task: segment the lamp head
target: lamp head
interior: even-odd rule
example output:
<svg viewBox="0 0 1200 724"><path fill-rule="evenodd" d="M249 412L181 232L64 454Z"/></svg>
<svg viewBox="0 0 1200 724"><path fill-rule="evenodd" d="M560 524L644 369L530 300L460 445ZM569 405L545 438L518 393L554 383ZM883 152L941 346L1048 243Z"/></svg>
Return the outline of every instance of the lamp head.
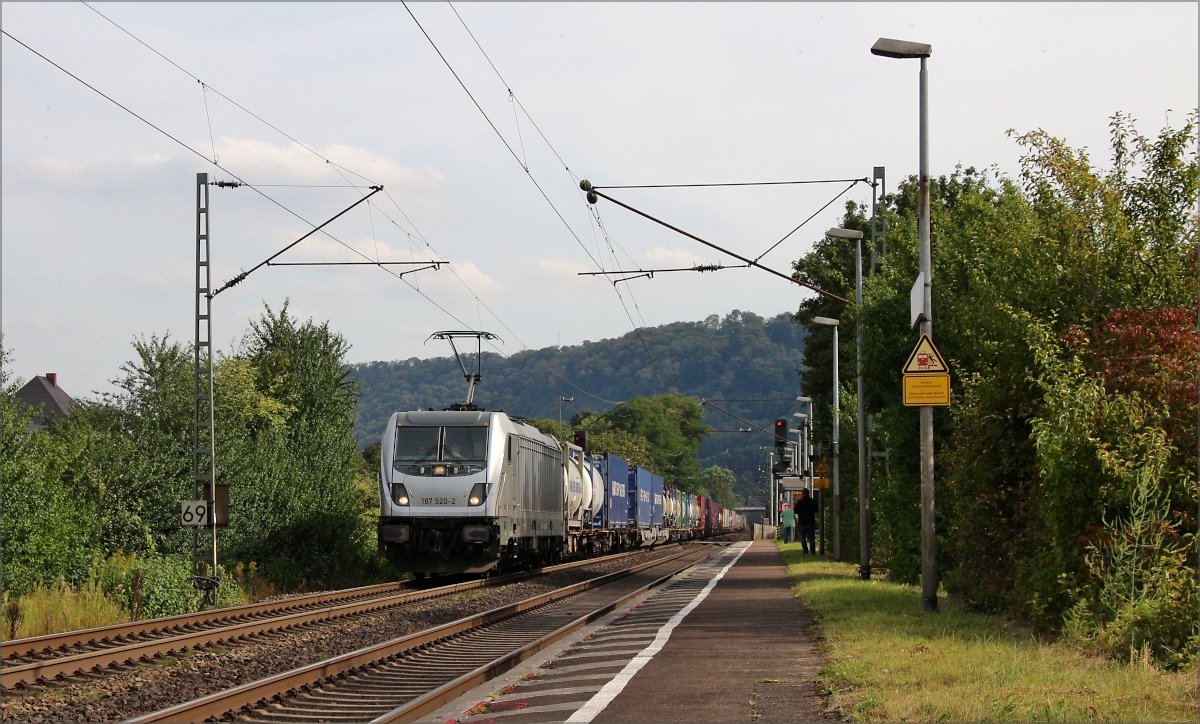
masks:
<svg viewBox="0 0 1200 724"><path fill-rule="evenodd" d="M862 239L864 235L863 232L839 227L827 229L826 236L833 238L844 239Z"/></svg>
<svg viewBox="0 0 1200 724"><path fill-rule="evenodd" d="M820 316L815 316L812 321L817 324L828 326L835 326L835 327L839 325L839 320Z"/></svg>
<svg viewBox="0 0 1200 724"><path fill-rule="evenodd" d="M871 53L878 56L901 59L920 58L930 57L932 50L931 45L888 38L879 38L871 49Z"/></svg>

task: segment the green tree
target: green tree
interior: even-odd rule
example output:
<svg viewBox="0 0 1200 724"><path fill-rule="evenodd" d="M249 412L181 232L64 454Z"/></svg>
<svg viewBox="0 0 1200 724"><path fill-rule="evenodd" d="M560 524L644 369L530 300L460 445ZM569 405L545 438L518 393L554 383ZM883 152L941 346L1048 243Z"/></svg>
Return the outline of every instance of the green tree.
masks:
<svg viewBox="0 0 1200 724"><path fill-rule="evenodd" d="M257 562L265 574L287 585L330 585L358 581L374 565L373 532L368 525L375 487L374 475L364 472L353 431L357 390L344 359L350 346L325 323L301 322L288 314L287 303L277 314L267 307L259 320L252 322L238 360L224 360L218 371L216 401L225 432L218 432L218 478L230 482L231 524L223 539L231 559Z"/></svg>
<svg viewBox="0 0 1200 724"><path fill-rule="evenodd" d="M648 445L646 452L651 462L651 468L663 476L666 483L686 492L695 492L699 483L699 464L697 458L701 439L708 434L708 428L703 422L703 412L696 401L678 394L666 394L649 397L636 397L610 412L602 423L604 430L620 430L646 440Z"/></svg>
<svg viewBox="0 0 1200 724"><path fill-rule="evenodd" d="M3 591L18 597L27 592L37 583L51 584L60 577L70 584L86 581L92 546L96 539L99 514L92 499L69 486L54 473L62 463L50 435L26 428L36 411L25 407L16 397L21 381L11 376L11 353L0 345L0 479L0 504L3 510L0 527L4 542Z"/></svg>
<svg viewBox="0 0 1200 724"><path fill-rule="evenodd" d="M702 494L717 501L724 508L734 508L741 506L741 500L734 492L733 488L735 481L735 477L732 471L718 466L711 466L702 470L699 477L699 487Z"/></svg>
<svg viewBox="0 0 1200 724"><path fill-rule="evenodd" d="M1094 422L1084 416L1052 436L1063 443L1051 456L1040 452L1033 426L1045 415L1048 391L1041 383L1040 340L1052 340L1050 354L1065 358L1077 353L1062 341L1074 329L1094 340L1111 338L1103 331L1114 310L1129 314L1194 305L1196 297L1196 164L1193 114L1183 129L1166 128L1153 139L1138 135L1126 115L1112 118L1112 167L1107 171L1096 170L1086 154L1041 131L1014 136L1025 152L1017 180L963 167L931 183L935 340L951 366L954 406L936 411L938 565L947 587L978 607L1015 612L1054 629L1090 574L1085 562L1090 533L1127 514L1127 503L1104 493L1106 473L1088 436ZM915 582L919 576L919 479L916 411L900 405L901 368L917 337L908 320L908 294L917 270L917 183L911 177L884 200L883 222L888 254L865 284L863 310L819 298L803 303L795 318L802 323L818 314L842 319L842 378L852 382L855 323L863 321L867 409L878 425L875 444L890 450L890 463L873 477L874 549L896 580ZM849 297L853 248L826 239L795 265L798 276ZM818 428L828 431L832 364L829 333L817 330L806 345L804 391L816 400ZM1194 531L1195 486L1172 485L1171 522L1175 536ZM1096 444L1112 444L1133 434L1131 425L1112 418ZM1163 479L1178 480L1195 458L1175 454ZM861 208L849 205L842 225L867 230ZM1088 408L1066 406L1075 417L1053 417L1039 425L1066 425ZM843 443L842 469L854 470L854 445ZM1166 378L1168 371L1151 366L1129 378ZM1127 316L1123 323L1153 330L1158 322ZM851 504L855 486L843 486L843 511ZM1112 375L1099 365L1088 373L1106 380ZM1168 417L1190 419L1195 415L1178 408ZM854 400L843 385L843 411ZM1179 450L1195 450L1194 435ZM1035 326L1045 335L1030 337Z"/></svg>

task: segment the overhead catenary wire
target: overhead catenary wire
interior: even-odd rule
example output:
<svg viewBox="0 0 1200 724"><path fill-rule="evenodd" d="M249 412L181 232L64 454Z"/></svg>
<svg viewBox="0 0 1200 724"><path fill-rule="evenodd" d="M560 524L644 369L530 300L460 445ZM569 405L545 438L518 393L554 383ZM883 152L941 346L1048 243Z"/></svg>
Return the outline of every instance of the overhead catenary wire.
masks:
<svg viewBox="0 0 1200 724"><path fill-rule="evenodd" d="M516 162L521 165L527 176L537 189L543 198L551 207L556 215L566 228L577 243L597 268L603 270L603 265L594 257L557 207L553 202L529 169L527 164L521 159L508 141L503 135L458 74L429 34L422 25L406 2L402 0L402 4L418 28L471 101ZM645 343L640 330L627 309L626 313L635 329L642 344L649 355L649 348ZM660 369L656 358L652 356L656 373L659 377L663 387L668 387ZM489 63L509 92L511 93L511 89L488 57ZM468 28L468 32L482 52L482 48ZM459 14L459 20L467 27ZM622 297L622 306L624 306L624 301ZM457 16L457 10L453 10ZM638 311L640 316L640 308Z"/></svg>
<svg viewBox="0 0 1200 724"><path fill-rule="evenodd" d="M700 406L706 406L711 407L739 421L751 426L759 431L767 434L776 439L787 439L778 437L772 430L767 429L741 417L717 405L706 399L700 401Z"/></svg>
<svg viewBox="0 0 1200 724"><path fill-rule="evenodd" d="M17 38L0 27L0 33L22 46L62 72L177 144L200 158L236 179L238 184L249 188L273 204L337 243L365 259L370 260L366 255L314 224L298 213L243 179L231 170L212 160L163 129L114 99ZM385 268L386 273L399 277L396 273Z"/></svg>
<svg viewBox="0 0 1200 724"><path fill-rule="evenodd" d="M379 185L376 181L345 167L320 153L310 146L300 141L277 126L268 121L233 99L227 96L219 90L203 82L200 78L183 67L104 14L89 4L84 0L80 0L82 4L107 22L138 43L177 69L200 84L206 89L211 90L225 100L281 135L303 149L324 161L333 168L347 181L347 185L353 188L365 188L349 183L342 172L344 171L367 181L373 185ZM528 350L528 347L489 306L478 297L478 296L462 278L452 267L448 267L452 274L468 291L476 299L477 303L481 305L524 347ZM469 326L458 317L447 310L447 309L420 290L419 286L413 284L403 277L410 272L405 272L401 274L397 274L385 269L387 271L407 285L420 296L451 318L458 322L464 326ZM405 219L413 229L420 240L436 254L436 250L434 250L428 240L419 231L390 192L385 189L385 195ZM403 233L411 240L412 235L393 219L381 210L376 207L385 218ZM601 397L592 394L584 390L568 380L562 380L574 387L582 393L601 401L611 404L613 403ZM339 187L342 185L312 185L312 187ZM179 140L171 137L174 140L195 153L195 150L178 141ZM294 185L279 184L274 186L291 186L298 187L303 186L298 184ZM502 351L492 345L497 353L506 356ZM333 237L326 232L322 232L327 236ZM431 261L434 261L433 257L429 257ZM364 255L359 254L365 258L369 258ZM40 56L44 58L49 62L45 56ZM255 186L247 183L253 188ZM437 268L436 265L431 268ZM141 120L146 121L138 116ZM60 70L65 70L60 67Z"/></svg>
<svg viewBox="0 0 1200 724"><path fill-rule="evenodd" d="M62 72L190 152L235 178L272 203L309 226L316 226L301 215L262 191L257 184L251 184L220 164L218 159L209 159L176 137L93 86L6 31L0 29L2 33ZM87 3L81 0L81 4L168 63L233 105L337 170L345 171L376 185L375 181L333 161L210 85ZM440 311L464 326L470 326L403 276L413 272L396 273L380 264L373 263L399 280ZM474 293L453 267L448 267L451 272L487 311L527 349L528 348L494 311ZM390 192L385 189L385 195L417 233L417 237L432 250L432 245L420 233ZM582 393L607 404L617 403L587 391L551 370L551 374ZM369 257L323 229L322 234L366 260L371 261ZM340 187L340 185L272 184L268 186L311 187ZM393 219L384 214L390 222L411 238L410 234ZM348 182L351 187L363 188ZM501 350L497 349L498 354L506 356ZM430 257L431 262L437 261L434 257ZM434 263L430 268L439 268Z"/></svg>
<svg viewBox="0 0 1200 724"><path fill-rule="evenodd" d="M248 270L240 273L210 294L209 298L214 297L218 294L238 284L255 271L265 266L270 265L272 261L322 229L360 204L368 200L371 196L380 191L383 187L375 187L371 192L345 209L305 234L298 239Z"/></svg>
<svg viewBox="0 0 1200 724"><path fill-rule="evenodd" d="M0 33L17 43L48 63L108 101L190 152L238 180L238 184L248 187L270 202L306 224L315 227L313 223L250 183L246 182L230 170L208 158L160 127L138 114L23 42L4 29L0 28ZM356 254L369 261L368 257L331 234L322 228L321 233ZM427 295L419 291L415 290L421 296L449 316L462 324L467 325ZM403 276L381 266L386 272L399 279L411 288L414 288Z"/></svg>
<svg viewBox="0 0 1200 724"><path fill-rule="evenodd" d="M854 180L841 192L781 238L756 258L753 262L757 262L781 244L809 222L861 182L870 183L865 179Z"/></svg>
<svg viewBox="0 0 1200 724"><path fill-rule="evenodd" d="M357 173L337 163L320 153L310 146L302 142L223 93L218 89L211 86L164 54L89 4L84 0L79 0L83 5L110 24L135 41L201 85L207 90L211 90L223 99L289 140L301 148L320 159L337 170L346 171L368 182L370 186L361 186L350 184L348 179L343 178L349 187L358 189L381 185L374 180ZM343 185L271 184L267 185L259 184L246 184L253 187L258 186L329 188L339 188ZM391 195L389 191L385 190L385 194L403 215L403 210ZM437 303L433 305L445 312L446 310ZM432 299L425 295L420 295L432 303ZM388 217L391 222L403 231L401 227ZM461 280L451 268L452 273ZM461 321L451 315L457 321ZM428 245L427 241L421 239Z"/></svg>
<svg viewBox="0 0 1200 724"><path fill-rule="evenodd" d="M596 189L652 189L730 187L825 184L832 183L865 182L870 183L870 178L858 178L807 180L779 181L737 182L709 183L667 184L621 185L598 185L592 187Z"/></svg>
<svg viewBox="0 0 1200 724"><path fill-rule="evenodd" d="M421 32L463 90L516 162L526 170L526 174L581 248L596 265L600 267L599 262L594 258L573 229L533 175L528 170L516 152L505 138L465 84L428 33L414 15L406 2L401 3Z"/></svg>
<svg viewBox="0 0 1200 724"><path fill-rule="evenodd" d="M634 213L716 250L731 256L752 266L831 298L844 303L849 303L846 299L808 283L764 266L753 260L747 258L681 229L616 199L592 187L591 191L598 196L606 199Z"/></svg>

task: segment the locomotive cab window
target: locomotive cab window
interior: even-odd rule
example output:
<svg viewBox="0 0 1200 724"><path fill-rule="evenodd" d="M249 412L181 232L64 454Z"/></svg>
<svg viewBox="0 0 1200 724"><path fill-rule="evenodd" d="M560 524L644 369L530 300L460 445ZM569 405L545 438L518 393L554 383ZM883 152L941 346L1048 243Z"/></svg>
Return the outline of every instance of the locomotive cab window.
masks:
<svg viewBox="0 0 1200 724"><path fill-rule="evenodd" d="M397 426L396 431L394 459L395 463L454 462L477 462L481 463L486 461L488 427L435 427Z"/></svg>
<svg viewBox="0 0 1200 724"><path fill-rule="evenodd" d="M444 431L444 438L442 459L447 462L462 461L482 462L486 460L487 440L488 427L446 427Z"/></svg>
<svg viewBox="0 0 1200 724"><path fill-rule="evenodd" d="M436 461L438 458L440 427L415 427L397 426L396 432L394 460L398 462L417 462Z"/></svg>

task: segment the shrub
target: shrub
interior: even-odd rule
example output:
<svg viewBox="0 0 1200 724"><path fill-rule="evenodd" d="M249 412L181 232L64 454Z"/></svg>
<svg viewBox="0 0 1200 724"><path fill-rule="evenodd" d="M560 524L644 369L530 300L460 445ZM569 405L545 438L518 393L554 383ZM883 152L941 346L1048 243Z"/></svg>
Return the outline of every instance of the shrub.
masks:
<svg viewBox="0 0 1200 724"><path fill-rule="evenodd" d="M189 613L199 609L200 594L193 584L190 564L186 559L176 556L157 558L141 558L136 555L119 552L102 560L98 555L93 561L92 582L121 606L128 616L137 620ZM240 592L233 594L233 600L240 600Z"/></svg>

